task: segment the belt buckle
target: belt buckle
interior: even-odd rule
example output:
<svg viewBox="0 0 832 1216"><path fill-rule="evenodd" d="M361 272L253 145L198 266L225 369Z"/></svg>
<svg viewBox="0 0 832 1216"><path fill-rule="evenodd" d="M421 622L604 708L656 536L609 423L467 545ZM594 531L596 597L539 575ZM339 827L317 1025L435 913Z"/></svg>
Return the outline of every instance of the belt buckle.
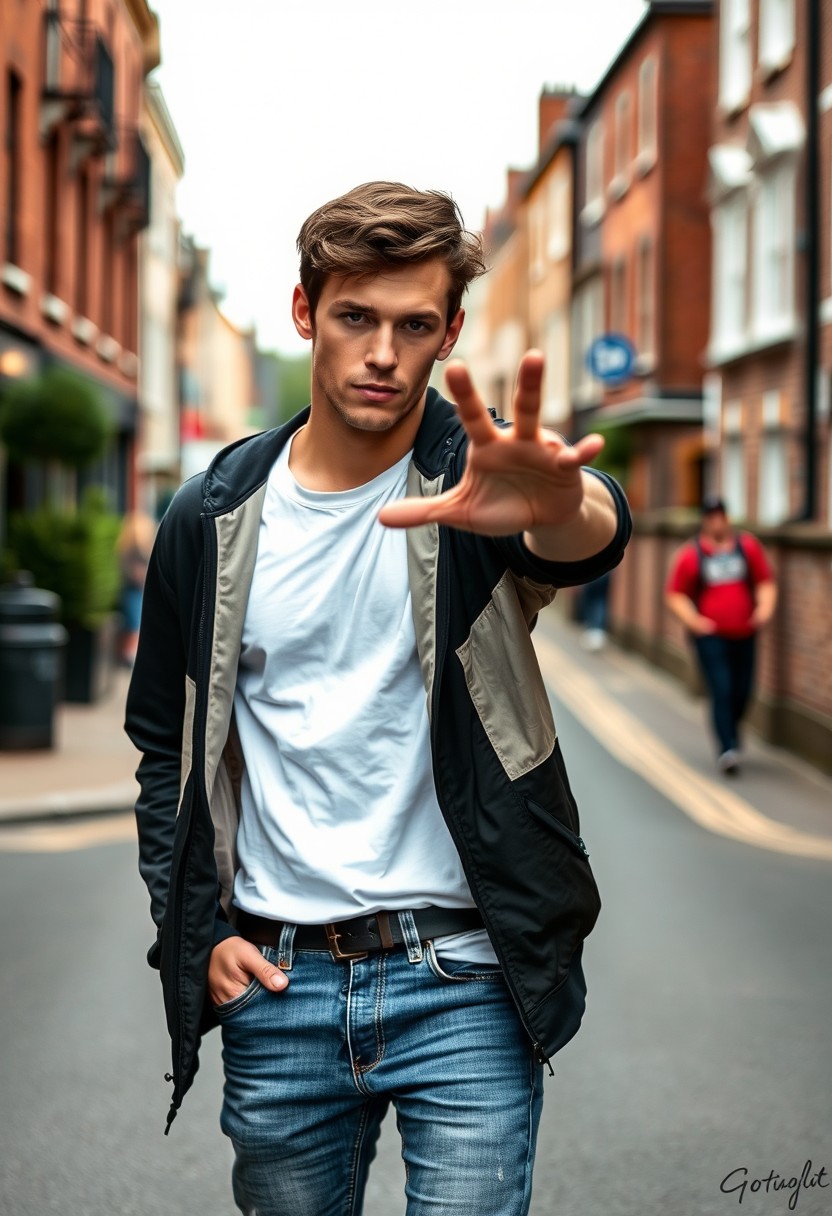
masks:
<svg viewBox="0 0 832 1216"><path fill-rule="evenodd" d="M342 934L338 932L334 923L326 923L324 928L329 945L331 956L336 960L360 960L368 957L368 951L358 951L350 952L341 950L339 943Z"/></svg>

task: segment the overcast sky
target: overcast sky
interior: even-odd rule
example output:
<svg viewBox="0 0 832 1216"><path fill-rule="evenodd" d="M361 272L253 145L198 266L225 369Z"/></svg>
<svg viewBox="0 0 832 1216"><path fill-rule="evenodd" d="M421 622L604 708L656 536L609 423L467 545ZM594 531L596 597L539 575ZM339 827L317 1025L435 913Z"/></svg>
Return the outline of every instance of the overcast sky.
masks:
<svg viewBox="0 0 832 1216"><path fill-rule="evenodd" d="M425 0L412 4L374 0L150 0L161 21L162 66L156 72L185 151L186 171L177 202L186 229L212 250L212 281L226 290L225 311L238 324L256 323L260 347L294 353L304 348L290 324L290 295L297 278L296 234L303 220L317 205L364 181L384 178L451 192L470 228L481 227L486 207L501 203L506 166L530 166L536 155L538 96L543 85L592 88L645 9L644 0Z"/></svg>

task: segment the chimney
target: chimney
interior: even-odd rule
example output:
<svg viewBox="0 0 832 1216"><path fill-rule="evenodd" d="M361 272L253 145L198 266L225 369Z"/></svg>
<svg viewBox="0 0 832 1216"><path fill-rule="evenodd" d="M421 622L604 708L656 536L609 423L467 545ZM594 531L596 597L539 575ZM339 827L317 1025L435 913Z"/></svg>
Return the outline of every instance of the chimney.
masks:
<svg viewBox="0 0 832 1216"><path fill-rule="evenodd" d="M575 89L555 89L550 91L545 88L540 94L539 103L538 126L539 130L538 147L538 156L542 155L554 126L569 116L570 104L575 96Z"/></svg>

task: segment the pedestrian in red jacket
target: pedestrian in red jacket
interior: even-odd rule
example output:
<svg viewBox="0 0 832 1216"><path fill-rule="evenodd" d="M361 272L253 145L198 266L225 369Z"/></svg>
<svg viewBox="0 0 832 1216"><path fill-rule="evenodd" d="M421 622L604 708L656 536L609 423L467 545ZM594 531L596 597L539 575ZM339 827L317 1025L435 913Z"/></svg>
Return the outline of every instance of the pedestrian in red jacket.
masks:
<svg viewBox="0 0 832 1216"><path fill-rule="evenodd" d="M777 591L772 570L761 543L752 535L733 528L722 499L713 496L703 502L700 532L677 553L667 582L666 603L689 631L710 699L713 730L718 744L718 767L733 776L739 771L739 726L750 699L753 683L756 632L771 619L776 605Z"/></svg>

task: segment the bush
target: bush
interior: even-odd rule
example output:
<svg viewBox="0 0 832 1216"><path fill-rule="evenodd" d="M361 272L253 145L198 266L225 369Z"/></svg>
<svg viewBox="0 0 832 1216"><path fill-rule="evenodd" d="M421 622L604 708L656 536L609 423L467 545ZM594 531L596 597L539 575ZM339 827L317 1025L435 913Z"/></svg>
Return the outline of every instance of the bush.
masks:
<svg viewBox="0 0 832 1216"><path fill-rule="evenodd" d="M50 507L11 516L9 523L9 539L17 567L31 571L37 586L57 593L62 600L61 619L65 625L79 625L96 630L116 607L120 586L120 573L116 545L120 529L120 518L106 509L100 495L88 494L77 513L67 514Z"/></svg>
<svg viewBox="0 0 832 1216"><path fill-rule="evenodd" d="M90 464L104 453L112 431L107 411L93 385L77 373L58 367L50 367L38 377L16 383L6 392L0 413L0 436L12 459L24 464L36 462L57 463L69 468L80 469Z"/></svg>

